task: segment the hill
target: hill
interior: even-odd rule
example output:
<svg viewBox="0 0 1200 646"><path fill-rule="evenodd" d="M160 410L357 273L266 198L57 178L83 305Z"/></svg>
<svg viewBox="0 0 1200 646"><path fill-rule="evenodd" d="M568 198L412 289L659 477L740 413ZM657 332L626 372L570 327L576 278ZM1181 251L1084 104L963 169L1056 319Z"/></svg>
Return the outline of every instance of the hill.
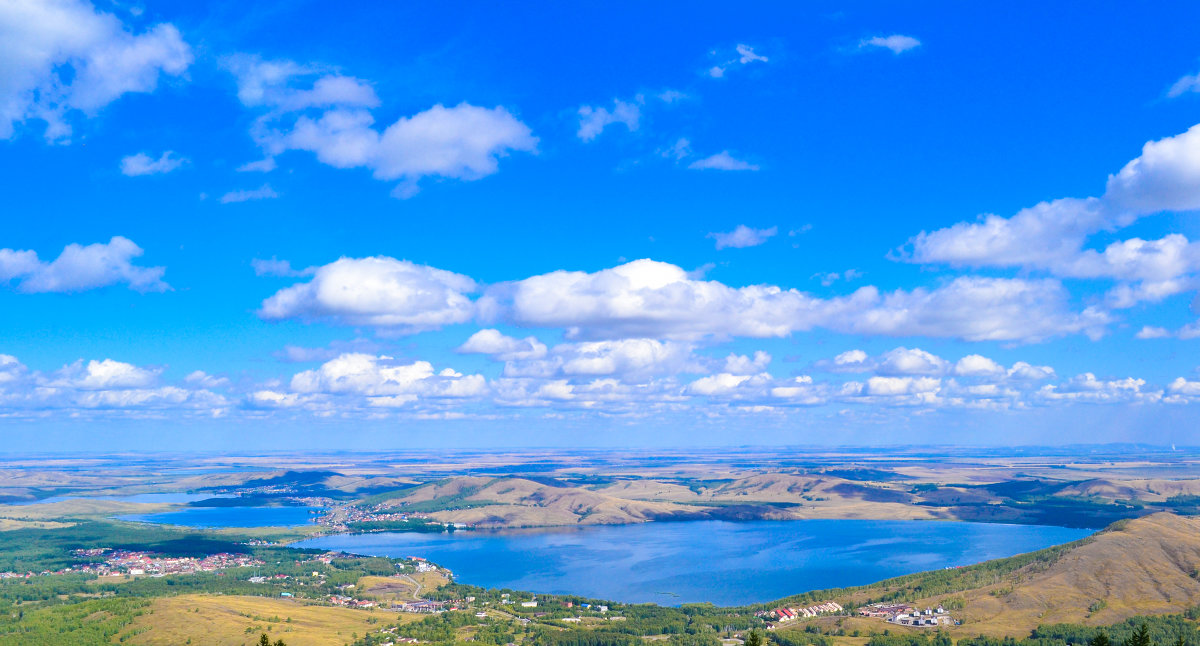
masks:
<svg viewBox="0 0 1200 646"><path fill-rule="evenodd" d="M906 601L919 607L945 605L962 624L950 630L953 634L1001 636L1026 634L1039 625L1062 623L1106 626L1135 616L1183 612L1200 600L1200 518L1183 517L1165 512L1117 523L1083 540L1035 552L958 569L919 573L857 588L814 592L783 601L795 606L817 599L834 599L849 607L882 600ZM838 622L844 630L878 631L890 626L878 620L855 617L818 620L824 623Z"/></svg>

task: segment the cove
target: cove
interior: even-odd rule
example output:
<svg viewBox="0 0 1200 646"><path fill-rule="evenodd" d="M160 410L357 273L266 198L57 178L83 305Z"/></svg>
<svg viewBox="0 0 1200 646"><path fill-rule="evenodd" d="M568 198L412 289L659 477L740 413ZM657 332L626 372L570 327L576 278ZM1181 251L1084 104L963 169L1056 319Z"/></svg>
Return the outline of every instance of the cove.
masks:
<svg viewBox="0 0 1200 646"><path fill-rule="evenodd" d="M411 533L375 533L326 536L293 543L292 547L342 551L361 555L394 557L421 556L452 570L458 582L480 586L580 596L631 603L652 602L667 606L704 601L725 607L764 602L811 590L859 585L920 571L966 565L1044 548L1088 536L1093 530L1045 526L933 521L798 520L739 522L715 521L666 522L545 530L465 531L443 534Z"/></svg>

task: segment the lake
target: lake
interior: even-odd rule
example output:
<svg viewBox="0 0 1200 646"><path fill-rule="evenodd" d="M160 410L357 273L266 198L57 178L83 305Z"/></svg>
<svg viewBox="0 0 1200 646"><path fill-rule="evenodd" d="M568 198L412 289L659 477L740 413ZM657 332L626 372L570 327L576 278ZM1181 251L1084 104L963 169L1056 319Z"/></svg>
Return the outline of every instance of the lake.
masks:
<svg viewBox="0 0 1200 646"><path fill-rule="evenodd" d="M214 498L226 498L232 496L225 494L202 494L175 492L173 493L149 493L118 496L100 496L70 495L54 496L40 499L2 503L6 505L23 506L38 504L49 504L73 500L101 500L146 503L185 503Z"/></svg>
<svg viewBox="0 0 1200 646"><path fill-rule="evenodd" d="M652 602L667 605L706 601L724 606L763 602L810 590L863 584L920 571L965 565L1053 546L1087 536L1092 530L1042 526L928 521L797 520L741 522L711 521L665 522L533 531L461 531L450 534L406 533L376 533L328 536L302 541L291 546L390 557L421 556L453 570L457 581L478 586L590 597L631 603Z"/></svg>
<svg viewBox="0 0 1200 646"><path fill-rule="evenodd" d="M297 526L309 524L315 516L309 512L320 511L319 507L294 507L190 507L176 511L146 514L123 515L116 517L121 520L186 526L191 527L242 527Z"/></svg>

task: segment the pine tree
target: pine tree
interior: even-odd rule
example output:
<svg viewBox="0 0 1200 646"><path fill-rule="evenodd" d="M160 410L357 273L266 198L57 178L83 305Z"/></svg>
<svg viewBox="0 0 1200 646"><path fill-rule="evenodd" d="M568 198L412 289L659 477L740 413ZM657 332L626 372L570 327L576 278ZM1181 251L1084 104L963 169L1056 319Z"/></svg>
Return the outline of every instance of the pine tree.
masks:
<svg viewBox="0 0 1200 646"><path fill-rule="evenodd" d="M1146 623L1143 623L1130 637L1125 643L1125 646L1151 646L1151 640L1148 627Z"/></svg>
<svg viewBox="0 0 1200 646"><path fill-rule="evenodd" d="M1089 641L1089 646L1112 646L1111 641L1105 632L1101 631Z"/></svg>
<svg viewBox="0 0 1200 646"><path fill-rule="evenodd" d="M763 646L763 639L757 630L751 630L745 641L745 646Z"/></svg>

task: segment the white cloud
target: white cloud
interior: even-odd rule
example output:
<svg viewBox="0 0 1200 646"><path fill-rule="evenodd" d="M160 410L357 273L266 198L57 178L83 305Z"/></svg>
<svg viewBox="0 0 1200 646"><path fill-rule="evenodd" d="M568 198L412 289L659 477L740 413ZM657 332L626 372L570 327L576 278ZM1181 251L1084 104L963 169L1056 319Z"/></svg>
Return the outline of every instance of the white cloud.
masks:
<svg viewBox="0 0 1200 646"><path fill-rule="evenodd" d="M51 385L88 390L142 388L153 385L162 371L142 368L134 365L109 359L100 361L92 360L85 365L80 361L63 368Z"/></svg>
<svg viewBox="0 0 1200 646"><path fill-rule="evenodd" d="M955 375L970 377L993 377L1005 374L1005 369L1000 365L991 359L977 354L972 354L962 357L954 366L953 371Z"/></svg>
<svg viewBox="0 0 1200 646"><path fill-rule="evenodd" d="M208 389L224 387L230 385L230 379L223 377L219 377L211 375L201 370L195 370L187 375L183 381L195 387Z"/></svg>
<svg viewBox="0 0 1200 646"><path fill-rule="evenodd" d="M726 373L719 373L698 379L687 386L687 391L692 394L705 396L726 395L734 393L741 385L754 379L754 375L738 375Z"/></svg>
<svg viewBox="0 0 1200 646"><path fill-rule="evenodd" d="M67 411L71 417L89 419L91 415L121 413L137 415L149 412L218 416L224 414L229 405L225 397L206 389L207 384L191 379L187 387L159 384L162 368L147 368L111 359L83 361L79 360L51 373L30 370L14 357L0 354L0 415L43 417L52 411Z"/></svg>
<svg viewBox="0 0 1200 646"><path fill-rule="evenodd" d="M715 78L723 78L728 70L734 67L755 63L765 63L769 61L768 57L757 54L751 45L737 44L732 55L726 50L723 56L716 50L709 53L714 57L721 56L720 62L707 69L708 76Z"/></svg>
<svg viewBox="0 0 1200 646"><path fill-rule="evenodd" d="M838 281L843 279L847 281L851 281L864 275L861 271L854 269L850 269L843 272L818 272L810 278L818 279L823 286L827 287L831 286Z"/></svg>
<svg viewBox="0 0 1200 646"><path fill-rule="evenodd" d="M554 349L556 355L562 357L561 373L568 376L618 376L638 378L658 374L674 374L679 372L696 370L690 345L642 338L565 344Z"/></svg>
<svg viewBox="0 0 1200 646"><path fill-rule="evenodd" d="M876 376L868 379L863 394L871 396L893 397L903 395L934 393L938 390L941 384L941 379L929 377L898 377Z"/></svg>
<svg viewBox="0 0 1200 646"><path fill-rule="evenodd" d="M1200 399L1200 381L1190 381L1182 377L1173 380L1166 390L1174 396L1193 400Z"/></svg>
<svg viewBox="0 0 1200 646"><path fill-rule="evenodd" d="M666 148L659 150L659 153L662 157L676 161L680 161L692 155L690 145L690 141L686 138L681 137L675 141L675 143Z"/></svg>
<svg viewBox="0 0 1200 646"><path fill-rule="evenodd" d="M922 44L919 40L911 36L896 34L886 36L877 36L861 40L858 45L860 49L865 48L882 48L890 50L895 54L899 54L914 49Z"/></svg>
<svg viewBox="0 0 1200 646"><path fill-rule="evenodd" d="M297 277L311 275L316 271L316 267L312 267L301 270L294 269L289 261L277 259L273 257L270 259L252 259L251 264L256 276Z"/></svg>
<svg viewBox="0 0 1200 646"><path fill-rule="evenodd" d="M948 371L949 365L947 361L928 352L915 348L898 347L884 354L875 369L880 375L941 375Z"/></svg>
<svg viewBox="0 0 1200 646"><path fill-rule="evenodd" d="M1156 326L1143 326L1135 336L1139 339L1155 339L1168 338L1172 336L1171 332L1165 328Z"/></svg>
<svg viewBox="0 0 1200 646"><path fill-rule="evenodd" d="M1053 378L1057 375L1050 366L1035 366L1022 361L1018 361L1009 369L1008 374L1009 378L1025 381L1038 381Z"/></svg>
<svg viewBox="0 0 1200 646"><path fill-rule="evenodd" d="M342 75L327 67L300 64L287 60L264 60L257 56L241 54L227 58L224 63L237 80L239 100L248 107L265 107L278 112L291 112L310 108L349 107L376 108L381 103L369 82L355 77Z"/></svg>
<svg viewBox="0 0 1200 646"><path fill-rule="evenodd" d="M1072 312L1063 286L1055 280L1026 280L962 276L936 287L884 293L869 285L843 297L819 298L797 290L762 284L736 288L714 281L698 279L676 265L645 259L592 273L560 271L490 286L477 302L467 296L477 288L469 277L386 257L344 259L312 270L313 280L284 289L265 301L259 315L268 319L326 319L349 325L369 325L397 332L426 330L476 319L483 322L506 321L520 326L564 328L569 339L641 338L687 340L740 337L779 337L820 327L841 333L1032 342L1067 334L1103 335L1109 320L1103 311Z"/></svg>
<svg viewBox="0 0 1200 646"><path fill-rule="evenodd" d="M163 152L159 158L155 159L142 152L122 158L120 166L123 174L127 176L137 176L168 173L179 168L189 161L185 158L175 156L173 151L168 150Z"/></svg>
<svg viewBox="0 0 1200 646"><path fill-rule="evenodd" d="M638 130L643 100L639 95L633 102L626 102L615 98L613 110L598 106L583 106L578 110L579 118L578 138L585 142L593 140L602 133L607 126L615 124L623 124L631 132Z"/></svg>
<svg viewBox="0 0 1200 646"><path fill-rule="evenodd" d="M467 294L476 290L474 280L460 274L386 257L372 257L361 259L343 258L315 269L311 280L281 290L263 302L259 315L268 320L291 319L327 319L352 325L369 325L399 332L414 332L470 321L476 308Z"/></svg>
<svg viewBox="0 0 1200 646"><path fill-rule="evenodd" d="M1105 201L1124 211L1141 215L1167 210L1174 211L1186 211L1200 209L1200 143L1200 125L1196 125L1181 134L1145 143L1140 156L1130 161L1117 173L1109 177L1106 186Z"/></svg>
<svg viewBox="0 0 1200 646"><path fill-rule="evenodd" d="M1171 98L1175 98L1187 93L1200 92L1200 74L1195 74L1191 75L1186 75L1177 80L1168 91L1167 96Z"/></svg>
<svg viewBox="0 0 1200 646"><path fill-rule="evenodd" d="M237 172L271 172L277 168L277 163L273 157L267 157L260 160L245 163L237 168Z"/></svg>
<svg viewBox="0 0 1200 646"><path fill-rule="evenodd" d="M727 248L744 248L756 246L763 244L770 238L777 234L777 227L772 227L765 229L755 229L739 224L732 232L719 232L709 233L707 237L715 239L716 250Z"/></svg>
<svg viewBox="0 0 1200 646"><path fill-rule="evenodd" d="M694 161L688 165L688 169L701 170L742 171L758 171L761 167L743 160L736 159L727 151L724 151L705 158Z"/></svg>
<svg viewBox="0 0 1200 646"><path fill-rule="evenodd" d="M486 354L502 361L539 359L546 357L547 347L536 338L531 336L523 339L519 339L507 336L494 329L481 329L455 350L461 353Z"/></svg>
<svg viewBox="0 0 1200 646"><path fill-rule="evenodd" d="M86 245L68 244L59 256L51 262L40 261L33 250L0 249L0 282L17 281L16 290L27 293L58 292L79 292L123 283L137 291L165 291L170 287L161 280L166 268L135 266L132 261L143 254L143 250L127 238L115 236L109 242Z"/></svg>
<svg viewBox="0 0 1200 646"><path fill-rule="evenodd" d="M743 44L737 44L736 49L739 56L738 62L744 65L753 62L768 62L769 59L765 56L757 55L750 46Z"/></svg>
<svg viewBox="0 0 1200 646"><path fill-rule="evenodd" d="M740 355L732 353L725 358L724 365L724 372L735 374L756 374L765 372L772 359L771 355L764 351L756 351L752 358L745 355Z"/></svg>
<svg viewBox="0 0 1200 646"><path fill-rule="evenodd" d="M1067 198L1044 202L1007 218L988 214L976 222L964 222L932 232L923 232L912 238L900 258L913 262L979 267L1008 267L1042 271L1060 277L1113 280L1117 283L1105 296L1108 309L1128 308L1143 302L1158 302L1170 296L1197 288L1200 269L1200 245L1179 234L1169 234L1158 240L1132 238L1109 243L1103 250L1084 249L1091 235L1127 226L1140 217L1162 211L1200 211L1200 124L1179 135L1146 143L1141 154L1108 179L1103 198Z"/></svg>
<svg viewBox="0 0 1200 646"><path fill-rule="evenodd" d="M220 199L221 204L236 203L278 198L279 194L271 188L267 183L256 189L252 189L227 192Z"/></svg>
<svg viewBox="0 0 1200 646"><path fill-rule="evenodd" d="M1093 373L1083 373L1061 384L1050 384L1042 387L1037 394L1039 398L1049 401L1063 401L1089 403L1154 402L1161 399L1162 391L1144 391L1145 380L1136 378L1105 380L1097 379Z"/></svg>
<svg viewBox="0 0 1200 646"><path fill-rule="evenodd" d="M378 180L400 181L391 194L404 199L416 194L420 180L429 176L472 181L498 172L498 160L515 151L536 152L537 140L528 127L503 107L484 108L464 102L450 108L440 104L408 117L402 117L380 132L370 111L380 103L369 83L353 77L343 76L325 68L301 65L290 61L264 61L255 57L243 56L231 58L227 65L238 80L238 96L245 106L267 110L256 121L251 133L268 157L243 167L248 170L266 170L274 166L273 157L293 149L313 152L320 162L338 168L368 168Z"/></svg>
<svg viewBox="0 0 1200 646"><path fill-rule="evenodd" d="M5 61L0 76L0 140L12 137L17 125L32 119L46 122L45 137L48 141L66 142L73 131L68 117L75 111L91 116L125 94L154 92L161 75L180 76L192 62L192 53L175 26L168 24L155 25L141 34L134 34L113 14L99 11L86 0L14 0L0 4L0 60Z"/></svg>
<svg viewBox="0 0 1200 646"><path fill-rule="evenodd" d="M408 364L400 363L385 355L377 356L360 353L347 353L330 360L315 369L301 372L292 377L289 388L297 397L289 398L286 394L270 390L254 392L252 401L277 406L308 406L316 409L339 405L326 396L351 398L350 402L340 404L351 408L371 407L390 408L409 406L421 400L476 398L488 393L488 384L482 375L464 375L448 368L436 373L430 362L418 361Z"/></svg>
<svg viewBox="0 0 1200 646"><path fill-rule="evenodd" d="M654 338L753 337L782 336L819 327L852 334L947 337L971 340L1034 341L1065 334L1102 334L1108 318L1090 309L1078 314L1069 310L1066 292L1057 281L961 277L936 288L882 293L875 287L864 287L847 296L822 299L794 290L761 284L734 289L719 282L689 279L687 272L675 265L644 259L592 273L559 271L490 287L480 308L491 317L504 317L519 325L566 328L569 338L650 337Z"/></svg>
<svg viewBox="0 0 1200 646"><path fill-rule="evenodd" d="M1006 267L1027 266L1048 267L1077 254L1087 236L1108 226L1110 216L1099 200L1092 198L1081 200L1068 198L1042 203L1020 211L1010 219L988 214L979 222L963 222L930 233L922 232L910 240L911 250L906 259L920 263L941 263L956 266L997 266Z"/></svg>

